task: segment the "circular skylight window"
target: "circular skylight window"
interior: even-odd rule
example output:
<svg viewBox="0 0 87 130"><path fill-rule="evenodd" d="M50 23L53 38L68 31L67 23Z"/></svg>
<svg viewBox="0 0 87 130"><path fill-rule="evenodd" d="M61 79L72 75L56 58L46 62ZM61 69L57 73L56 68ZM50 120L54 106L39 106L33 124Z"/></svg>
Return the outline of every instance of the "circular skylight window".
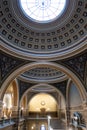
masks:
<svg viewBox="0 0 87 130"><path fill-rule="evenodd" d="M58 18L63 12L65 8L66 2L66 0L19 0L21 5L21 8L24 14L32 20L38 22L42 23L49 22L50 22Z"/></svg>

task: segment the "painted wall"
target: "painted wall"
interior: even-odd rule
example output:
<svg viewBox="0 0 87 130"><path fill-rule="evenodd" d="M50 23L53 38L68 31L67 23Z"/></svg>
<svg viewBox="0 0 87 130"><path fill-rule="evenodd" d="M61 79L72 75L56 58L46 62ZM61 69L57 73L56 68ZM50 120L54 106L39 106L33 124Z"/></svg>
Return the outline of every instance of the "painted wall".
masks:
<svg viewBox="0 0 87 130"><path fill-rule="evenodd" d="M70 107L75 107L81 105L82 103L81 99L80 94L76 86L74 86L76 85L72 83L69 90L69 101Z"/></svg>

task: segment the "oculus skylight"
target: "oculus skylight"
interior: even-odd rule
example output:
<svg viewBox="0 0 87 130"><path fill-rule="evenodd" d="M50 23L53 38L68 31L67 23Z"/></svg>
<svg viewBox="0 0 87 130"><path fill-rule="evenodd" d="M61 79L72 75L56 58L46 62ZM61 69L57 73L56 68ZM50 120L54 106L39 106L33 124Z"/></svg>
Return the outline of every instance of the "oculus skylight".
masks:
<svg viewBox="0 0 87 130"><path fill-rule="evenodd" d="M66 0L19 0L20 2L21 8L23 13L30 19L36 22L44 23L46 22L50 22L56 19L60 16L61 16L61 15L64 11L66 4Z"/></svg>

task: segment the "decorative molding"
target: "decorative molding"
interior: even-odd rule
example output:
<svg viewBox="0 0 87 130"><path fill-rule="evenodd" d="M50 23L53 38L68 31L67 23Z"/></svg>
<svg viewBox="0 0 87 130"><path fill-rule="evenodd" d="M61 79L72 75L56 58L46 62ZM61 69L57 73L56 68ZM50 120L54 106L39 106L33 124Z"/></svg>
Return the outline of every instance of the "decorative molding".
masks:
<svg viewBox="0 0 87 130"><path fill-rule="evenodd" d="M68 108L72 111L79 111L83 110L83 106L81 104L80 106L72 107Z"/></svg>
<svg viewBox="0 0 87 130"><path fill-rule="evenodd" d="M33 68L31 68L31 69L26 71L17 77L21 80L23 80L27 82L36 82L34 83L42 82L46 82L44 83L48 82L46 83L54 82L58 82L59 80L59 82L63 81L69 77L64 73L56 68L55 68L52 66L51 65L47 66L48 65L44 66L46 65L40 65L42 66L37 66Z"/></svg>

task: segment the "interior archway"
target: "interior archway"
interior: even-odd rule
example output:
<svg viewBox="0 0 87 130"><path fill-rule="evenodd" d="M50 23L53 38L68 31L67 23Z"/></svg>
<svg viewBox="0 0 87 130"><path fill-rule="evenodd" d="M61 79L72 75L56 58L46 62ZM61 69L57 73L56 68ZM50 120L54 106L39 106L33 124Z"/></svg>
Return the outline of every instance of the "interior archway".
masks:
<svg viewBox="0 0 87 130"><path fill-rule="evenodd" d="M5 92L3 98L3 105L4 103L3 108L3 116L7 118L11 117L9 116L13 116L13 117L17 115L18 101L19 100L18 95L18 91L16 82L14 79L14 81L10 83Z"/></svg>
<svg viewBox="0 0 87 130"><path fill-rule="evenodd" d="M68 130L70 125L72 128L77 127L77 129L87 129L87 0L25 0L0 0L0 129L2 127L1 124L7 129L7 121L9 127L14 127L9 130L27 130L30 128L29 130L57 130L59 129ZM53 97L56 102L57 106L57 110L50 107L55 105L53 103L45 108L45 104L49 104L52 100L49 96ZM75 116L78 111L85 120L81 119L78 123L79 116ZM42 94L44 98L39 104L38 94ZM38 101L34 101L34 105L31 102L35 97ZM43 123L39 124L39 120L43 118L43 122ZM47 94L48 95L46 99L43 94ZM50 113L52 117L46 116ZM33 109L29 109L29 108L31 105ZM4 121L4 117L9 119L5 119L6 123ZM39 108L38 106L41 104L42 104ZM50 111L46 110L50 108ZM16 125L12 125L13 122ZM49 98L49 102L45 103L47 102ZM2 103L4 99L4 104ZM32 122L34 124L31 126ZM45 123L44 121L48 121Z"/></svg>
<svg viewBox="0 0 87 130"><path fill-rule="evenodd" d="M50 118L52 128L53 126L54 128L54 122L60 121L60 125L58 126L62 127L61 126L61 122L64 126L62 126L63 127L65 126L66 119L66 109L65 105L66 107L65 99L60 91L53 86L46 84L39 84L37 85L32 87L25 92L21 99L20 104L20 116L22 117L26 115L27 113L28 121L27 127L30 129L34 128L34 130L36 130L37 124L35 120L36 119L37 119L38 125L38 129L40 129L40 127L44 124L46 127L47 129L48 123L48 118ZM27 99L26 106L28 107L23 107L24 99L26 98ZM43 91L44 92L41 92L40 87ZM49 91L48 89L49 87ZM56 92L56 96L55 94Z"/></svg>
<svg viewBox="0 0 87 130"><path fill-rule="evenodd" d="M44 65L49 66L50 65L61 71L67 75L67 76L71 78L71 79L78 87L80 91L83 101L85 101L87 96L86 97L86 92L83 86L83 85L79 79L74 73L64 66L60 65L61 64L56 64L51 62L47 62L39 63L41 62L37 62L33 63L27 64L21 67L15 71L13 71L15 72L11 74L2 85L2 89L1 87L2 92L0 96L0 98L2 98L5 90L6 90L8 84L15 78L20 74L26 71L27 70L29 70L35 66L44 66L42 65L46 66Z"/></svg>
<svg viewBox="0 0 87 130"><path fill-rule="evenodd" d="M50 117L51 115L56 117L57 115L58 104L57 103L54 98L50 95L46 93L40 93L36 95L32 97L33 98L29 101L28 106L29 115L33 116L33 113L36 113L37 116L39 116L46 117L50 112ZM37 114L38 112L38 115Z"/></svg>

